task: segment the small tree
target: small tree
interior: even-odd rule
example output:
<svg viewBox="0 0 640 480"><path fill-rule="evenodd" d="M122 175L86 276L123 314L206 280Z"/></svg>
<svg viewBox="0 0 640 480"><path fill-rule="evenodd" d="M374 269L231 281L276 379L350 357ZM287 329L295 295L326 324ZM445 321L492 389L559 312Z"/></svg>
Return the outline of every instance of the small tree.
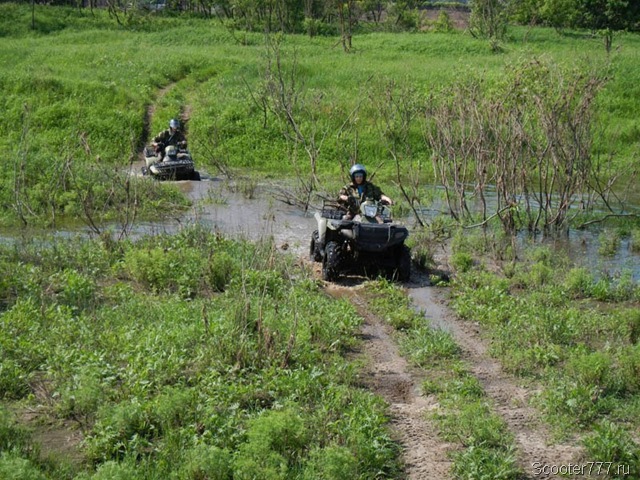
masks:
<svg viewBox="0 0 640 480"><path fill-rule="evenodd" d="M471 7L471 14L469 22L469 31L475 37L488 39L493 42L501 40L505 37L507 30L507 12L505 0L473 0Z"/></svg>
<svg viewBox="0 0 640 480"><path fill-rule="evenodd" d="M577 0L578 6L579 26L590 29L603 35L607 53L611 49L613 38L615 32L627 29L637 29L640 18L640 10L637 5L637 0L634 2L627 0Z"/></svg>
<svg viewBox="0 0 640 480"><path fill-rule="evenodd" d="M578 13L576 0L545 0L541 10L541 14L545 21L559 32L568 27L575 25Z"/></svg>

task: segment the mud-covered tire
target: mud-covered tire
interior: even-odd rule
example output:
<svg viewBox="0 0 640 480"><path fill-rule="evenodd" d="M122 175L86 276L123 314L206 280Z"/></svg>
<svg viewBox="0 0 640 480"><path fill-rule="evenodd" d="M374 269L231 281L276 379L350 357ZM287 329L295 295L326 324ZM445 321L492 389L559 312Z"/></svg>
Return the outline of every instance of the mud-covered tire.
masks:
<svg viewBox="0 0 640 480"><path fill-rule="evenodd" d="M411 273L411 264L412 262L410 249L405 245L403 245L400 250L398 254L397 261L397 265L396 269L394 273L394 278L402 282L406 282L409 281Z"/></svg>
<svg viewBox="0 0 640 480"><path fill-rule="evenodd" d="M342 260L342 251L340 245L336 242L330 242L326 245L322 268L322 278L326 281L333 281L338 280L340 264Z"/></svg>
<svg viewBox="0 0 640 480"><path fill-rule="evenodd" d="M195 170L191 173L190 178L190 180L193 181L201 181L201 176L199 172Z"/></svg>
<svg viewBox="0 0 640 480"><path fill-rule="evenodd" d="M321 262L323 257L322 256L322 252L320 251L319 240L319 234L316 229L312 234L310 244L310 260L316 262Z"/></svg>

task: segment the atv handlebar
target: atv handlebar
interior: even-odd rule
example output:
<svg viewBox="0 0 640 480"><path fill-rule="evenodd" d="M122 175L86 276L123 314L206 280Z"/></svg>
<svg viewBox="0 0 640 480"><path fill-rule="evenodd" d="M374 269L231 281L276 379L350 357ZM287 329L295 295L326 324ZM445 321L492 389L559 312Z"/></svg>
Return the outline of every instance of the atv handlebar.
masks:
<svg viewBox="0 0 640 480"><path fill-rule="evenodd" d="M163 150L167 146L162 142L153 142L152 144L156 151L158 152ZM180 148L186 148L187 146L187 141L185 140L183 141L177 142L176 146Z"/></svg>

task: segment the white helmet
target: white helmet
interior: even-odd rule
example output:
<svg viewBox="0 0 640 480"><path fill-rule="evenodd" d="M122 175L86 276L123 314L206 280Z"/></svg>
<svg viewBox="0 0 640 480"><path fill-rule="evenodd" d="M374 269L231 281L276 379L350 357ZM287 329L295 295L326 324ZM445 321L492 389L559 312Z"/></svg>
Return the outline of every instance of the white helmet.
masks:
<svg viewBox="0 0 640 480"><path fill-rule="evenodd" d="M366 180L367 174L366 168L361 164L356 164L351 167L349 174L350 173L351 181L355 181L354 177L356 173L362 173L363 175L363 179Z"/></svg>
<svg viewBox="0 0 640 480"><path fill-rule="evenodd" d="M169 123L170 128L172 128L176 129L180 128L180 122L176 119L171 119Z"/></svg>

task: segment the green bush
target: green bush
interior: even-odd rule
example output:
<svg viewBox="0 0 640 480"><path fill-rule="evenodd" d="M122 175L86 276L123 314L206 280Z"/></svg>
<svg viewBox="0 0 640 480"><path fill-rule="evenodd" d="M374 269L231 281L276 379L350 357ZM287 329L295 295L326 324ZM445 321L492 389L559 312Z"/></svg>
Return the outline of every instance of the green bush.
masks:
<svg viewBox="0 0 640 480"><path fill-rule="evenodd" d="M67 269L62 272L53 275L51 280L54 290L57 291L57 297L58 303L70 307L72 311L78 312L82 310L96 307L96 285L94 280L88 276L74 270Z"/></svg>
<svg viewBox="0 0 640 480"><path fill-rule="evenodd" d="M171 480L230 480L233 478L232 463L232 457L229 451L212 446L204 445L198 445L192 449L184 452L185 460L183 465L178 473Z"/></svg>
<svg viewBox="0 0 640 480"><path fill-rule="evenodd" d="M449 15L446 10L442 9L439 13L437 19L433 23L433 31L440 33L448 33L454 31L454 26Z"/></svg>
<svg viewBox="0 0 640 480"><path fill-rule="evenodd" d="M409 355L412 361L421 366L427 366L440 361L455 358L460 351L458 346L450 333L444 331L427 325L413 329L403 337L402 344L403 351Z"/></svg>
<svg viewBox="0 0 640 480"><path fill-rule="evenodd" d="M209 265L209 283L214 290L220 292L224 291L233 278L239 275L239 269L232 257L226 252L216 252L213 257Z"/></svg>
<svg viewBox="0 0 640 480"><path fill-rule="evenodd" d="M184 298L192 297L200 291L205 267L205 263L200 252L196 250L184 249L168 249L160 247L155 247L148 250L128 250L123 261L125 268L134 279L156 292L164 292L177 293Z"/></svg>
<svg viewBox="0 0 640 480"><path fill-rule="evenodd" d="M587 451L588 457L591 461L600 462L604 462L609 468L609 473L612 478L633 478L640 473L640 446L634 442L630 434L621 427L609 421L604 420L598 423L595 428L593 433L584 439L583 443Z"/></svg>
<svg viewBox="0 0 640 480"><path fill-rule="evenodd" d="M567 273L564 280L564 285L570 294L576 298L585 298L590 296L592 292L594 282L594 278L589 269L582 267L575 267L570 270Z"/></svg>
<svg viewBox="0 0 640 480"><path fill-rule="evenodd" d="M506 452L486 447L482 445L472 446L462 452L458 452L453 455L453 467L452 472L455 478L461 480L475 480L480 479L503 480L518 480L523 478L523 473L517 464L517 458L515 450L510 450Z"/></svg>
<svg viewBox="0 0 640 480"><path fill-rule="evenodd" d="M8 410L7 410L2 406L0 406L0 452L25 452L31 449L30 437L26 429L17 424Z"/></svg>
<svg viewBox="0 0 640 480"><path fill-rule="evenodd" d="M566 366L566 373L568 377L573 379L579 385L594 389L602 394L611 394L619 391L619 385L616 385L615 378L612 374L613 359L608 352L593 352L580 355L576 355L570 358Z"/></svg>
<svg viewBox="0 0 640 480"><path fill-rule="evenodd" d="M474 263L471 254L464 252L457 252L452 255L450 259L451 263L456 271L459 273L463 273L470 270Z"/></svg>
<svg viewBox="0 0 640 480"><path fill-rule="evenodd" d="M530 285L535 286L542 286L548 284L552 280L554 273L554 269L543 262L539 262L532 265L530 269Z"/></svg>
<svg viewBox="0 0 640 480"><path fill-rule="evenodd" d="M105 406L98 412L96 424L93 429L93 433L86 439L88 457L95 461L121 460L129 456L135 458L147 451L151 444L150 442L159 432L157 426L152 423L151 415L139 401Z"/></svg>
<svg viewBox="0 0 640 480"><path fill-rule="evenodd" d="M450 412L439 419L440 431L446 439L457 441L466 447L473 446L491 448L502 448L509 440L506 426L501 418L489 414L489 407L485 401L471 399L470 401L462 404L457 412Z"/></svg>
<svg viewBox="0 0 640 480"><path fill-rule="evenodd" d="M47 477L39 471L37 467L30 461L24 458L21 458L9 452L0 452L0 477L4 480L47 480Z"/></svg>
<svg viewBox="0 0 640 480"><path fill-rule="evenodd" d="M247 431L248 442L240 446L234 462L234 478L245 480L257 478L272 480L289 478L292 472L299 469L302 456L307 444L308 433L302 420L295 411L288 409L283 411L270 411L252 421Z"/></svg>
<svg viewBox="0 0 640 480"><path fill-rule="evenodd" d="M104 384L100 374L94 370L87 368L87 369L63 382L58 389L59 401L56 407L59 414L67 418L84 419L93 418L99 408L108 398L107 392L108 386Z"/></svg>
<svg viewBox="0 0 640 480"><path fill-rule="evenodd" d="M619 247L621 242L619 233L616 231L609 231L605 230L598 236L599 243L598 254L605 256L614 256Z"/></svg>
<svg viewBox="0 0 640 480"><path fill-rule="evenodd" d="M59 313L54 310L40 310L32 299L21 299L8 311L0 315L0 348L3 354L0 358L0 395L5 398L21 398L30 392L29 380L32 374L40 369L45 361L47 353L43 348L35 348L32 342L46 334L45 326L48 321L52 321Z"/></svg>
<svg viewBox="0 0 640 480"><path fill-rule="evenodd" d="M302 476L302 480L315 480L319 479L328 480L333 480L354 479L359 478L359 468L358 461L352 452L346 447L335 445L331 445L323 448L317 448L311 451Z"/></svg>
<svg viewBox="0 0 640 480"><path fill-rule="evenodd" d="M610 406L606 401L599 401L601 392L599 387L595 385L588 385L581 383L575 382L567 378L554 381L542 394L541 403L545 412L550 419L562 421L562 418L571 418L573 423L583 427L588 425L601 415L605 413L609 410Z"/></svg>
<svg viewBox="0 0 640 480"><path fill-rule="evenodd" d="M99 466L94 474L90 478L90 480L137 480L143 477L136 471L135 467L127 464L118 463L113 461L108 461Z"/></svg>

